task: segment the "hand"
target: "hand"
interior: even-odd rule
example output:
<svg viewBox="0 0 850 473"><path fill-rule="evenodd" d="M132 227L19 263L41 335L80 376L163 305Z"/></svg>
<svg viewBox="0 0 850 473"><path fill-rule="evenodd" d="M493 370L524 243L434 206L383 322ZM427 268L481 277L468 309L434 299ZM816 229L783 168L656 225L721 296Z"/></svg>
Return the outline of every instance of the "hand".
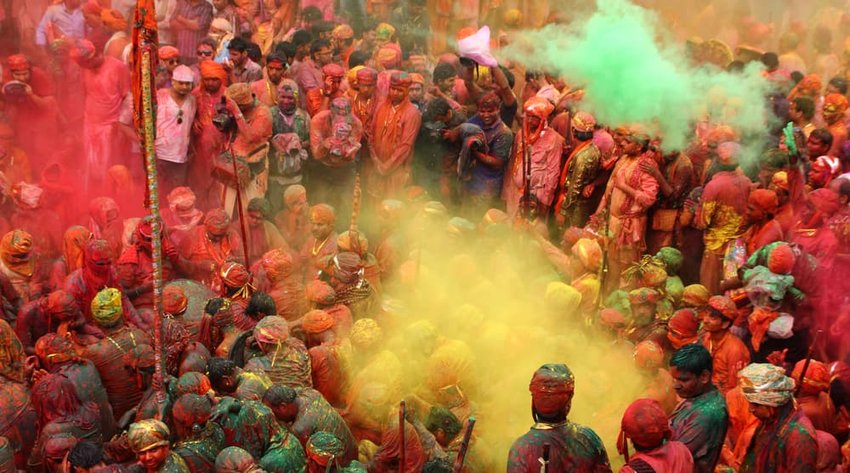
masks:
<svg viewBox="0 0 850 473"><path fill-rule="evenodd" d="M38 369L33 371L31 378L33 384L37 383L38 381L49 374L46 370L42 369Z"/></svg>
<svg viewBox="0 0 850 473"><path fill-rule="evenodd" d="M766 357L767 361L773 365L781 367L785 365L786 361L786 357L788 350L787 348L780 351L774 351Z"/></svg>
<svg viewBox="0 0 850 473"><path fill-rule="evenodd" d="M585 186L581 193L584 198L590 198L593 192L595 187L593 184L588 184L590 185Z"/></svg>
<svg viewBox="0 0 850 473"><path fill-rule="evenodd" d="M443 133L443 138L450 142L454 142L458 141L460 133L459 127L448 129L444 129L442 133Z"/></svg>
<svg viewBox="0 0 850 473"><path fill-rule="evenodd" d="M232 99L228 98L226 98L225 107L228 112L235 117L236 117L242 114L237 104Z"/></svg>
<svg viewBox="0 0 850 473"><path fill-rule="evenodd" d="M660 172L658 168L646 161L641 161L639 164L640 169L656 178L660 176Z"/></svg>

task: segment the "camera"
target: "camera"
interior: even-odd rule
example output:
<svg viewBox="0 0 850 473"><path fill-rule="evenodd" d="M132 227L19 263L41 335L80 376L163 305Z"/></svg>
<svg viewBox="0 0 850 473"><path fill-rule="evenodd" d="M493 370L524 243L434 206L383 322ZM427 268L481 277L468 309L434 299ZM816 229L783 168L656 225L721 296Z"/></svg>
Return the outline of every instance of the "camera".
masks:
<svg viewBox="0 0 850 473"><path fill-rule="evenodd" d="M227 110L226 103L226 98L222 96L220 104L216 108L216 113L212 119L213 125L222 133L228 134L236 131L237 127L235 117Z"/></svg>

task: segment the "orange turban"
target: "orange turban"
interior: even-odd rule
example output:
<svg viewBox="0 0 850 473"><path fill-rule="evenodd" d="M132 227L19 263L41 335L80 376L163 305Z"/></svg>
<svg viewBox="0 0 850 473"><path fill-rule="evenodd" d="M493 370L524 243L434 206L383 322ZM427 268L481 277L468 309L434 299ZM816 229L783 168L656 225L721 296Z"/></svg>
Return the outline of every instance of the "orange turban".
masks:
<svg viewBox="0 0 850 473"><path fill-rule="evenodd" d="M768 256L768 268L772 273L781 275L786 274L790 274L794 267L796 261L796 257L791 247L786 243L780 243L771 250Z"/></svg>
<svg viewBox="0 0 850 473"><path fill-rule="evenodd" d="M582 264L588 271L597 272L602 262L602 250L599 244L596 240L585 238L581 238L573 245L571 250L572 254L580 260Z"/></svg>
<svg viewBox="0 0 850 473"><path fill-rule="evenodd" d="M115 32L125 31L128 26L128 22L119 11L112 9L105 9L101 11L100 16L101 20L107 28Z"/></svg>
<svg viewBox="0 0 850 473"><path fill-rule="evenodd" d="M542 120L546 120L554 109L554 105L548 100L539 96L534 96L525 101L524 108L526 114L540 118Z"/></svg>
<svg viewBox="0 0 850 473"><path fill-rule="evenodd" d="M699 307L707 304L710 297L710 294L704 286L700 284L692 284L684 288L682 299L683 303L691 307Z"/></svg>
<svg viewBox="0 0 850 473"><path fill-rule="evenodd" d="M778 197L774 191L765 189L756 189L750 193L749 199L749 203L754 206L771 215L775 213L779 204Z"/></svg>
<svg viewBox="0 0 850 473"><path fill-rule="evenodd" d="M381 47L376 56L376 61L386 69L392 69L398 67L402 58L402 54L398 45L391 43Z"/></svg>
<svg viewBox="0 0 850 473"><path fill-rule="evenodd" d="M844 113L848 107L848 101L846 97L839 93L828 94L824 99L823 113L832 115Z"/></svg>
<svg viewBox="0 0 850 473"><path fill-rule="evenodd" d="M409 76L412 83L416 83L424 86L425 85L425 81L424 77L420 74L416 73L410 73Z"/></svg>
<svg viewBox="0 0 850 473"><path fill-rule="evenodd" d="M312 310L305 314L302 320L302 327L305 333L310 334L317 334L333 328L335 321L333 317L323 310Z"/></svg>
<svg viewBox="0 0 850 473"><path fill-rule="evenodd" d="M9 232L4 235L0 241L0 258L7 268L16 273L28 277L32 276L34 269L34 261L32 258L32 236L28 233L22 230L17 229Z"/></svg>
<svg viewBox="0 0 850 473"><path fill-rule="evenodd" d="M830 383L830 376L827 367L824 363L812 359L806 370L806 374L803 380L803 384L801 390L803 394L816 395L821 392L828 391ZM800 360L795 365L791 376L795 381L799 381L806 360Z"/></svg>
<svg viewBox="0 0 850 473"><path fill-rule="evenodd" d="M261 261L262 266L270 282L275 283L293 274L293 259L287 252L281 249L275 249L266 253L263 257Z"/></svg>
<svg viewBox="0 0 850 473"><path fill-rule="evenodd" d="M659 368L662 364L664 357L664 353L661 347L656 342L649 340L645 340L645 341L638 343L635 347L633 356L636 366L643 369L650 370Z"/></svg>
<svg viewBox="0 0 850 473"><path fill-rule="evenodd" d="M216 78L221 80L223 84L226 84L228 78L228 74L223 65L210 60L205 60L199 65L200 74L202 79L212 78Z"/></svg>
<svg viewBox="0 0 850 473"><path fill-rule="evenodd" d="M160 60L165 60L177 58L179 57L179 50L172 46L161 46L158 51L158 56Z"/></svg>
<svg viewBox="0 0 850 473"><path fill-rule="evenodd" d="M305 287L305 296L308 301L323 306L329 306L334 304L336 300L336 294L333 288L325 282L318 280L314 280Z"/></svg>

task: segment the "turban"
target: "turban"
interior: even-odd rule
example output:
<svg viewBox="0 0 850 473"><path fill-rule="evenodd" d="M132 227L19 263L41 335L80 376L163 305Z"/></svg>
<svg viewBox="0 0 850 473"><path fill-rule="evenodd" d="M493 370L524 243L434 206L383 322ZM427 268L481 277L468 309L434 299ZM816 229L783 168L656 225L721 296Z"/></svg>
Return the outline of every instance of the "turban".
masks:
<svg viewBox="0 0 850 473"><path fill-rule="evenodd" d="M183 289L176 285L167 285L163 292L163 309L166 314L179 315L183 313L188 308L188 299Z"/></svg>
<svg viewBox="0 0 850 473"><path fill-rule="evenodd" d="M597 241L589 238L580 238L572 247L571 251L573 256L579 259L583 267L587 270L595 273L599 270L601 265L603 256L601 247Z"/></svg>
<svg viewBox="0 0 850 473"><path fill-rule="evenodd" d="M208 79L215 78L221 80L222 84L226 84L228 77L228 73L222 64L221 64L208 59L201 62L199 66L200 75L202 79Z"/></svg>
<svg viewBox="0 0 850 473"><path fill-rule="evenodd" d="M782 368L766 363L752 363L738 373L740 386L747 401L754 404L776 407L782 406L793 399L795 384L794 380L786 376Z"/></svg>
<svg viewBox="0 0 850 473"><path fill-rule="evenodd" d="M31 64L27 57L22 54L16 54L8 57L7 59L7 63L9 70L13 72L20 71L27 71L31 69Z"/></svg>
<svg viewBox="0 0 850 473"><path fill-rule="evenodd" d="M630 438L637 447L648 448L653 448L661 445L665 439L669 438L671 433L667 416L659 402L653 399L638 399L628 406L623 416L621 425L622 433L625 437ZM624 442L621 447L625 448Z"/></svg>
<svg viewBox="0 0 850 473"><path fill-rule="evenodd" d="M347 81L351 84L358 83L357 75L359 71L365 69L366 67L362 65L357 66L353 67L346 72L346 77Z"/></svg>
<svg viewBox="0 0 850 473"><path fill-rule="evenodd" d="M818 395L818 393L828 391L830 386L830 375L827 365L817 360L811 360L806 372L805 377L803 377L801 391L803 394L814 395ZM804 358L796 363L792 372L792 379L796 381L800 380L804 364L806 360Z"/></svg>
<svg viewBox="0 0 850 473"><path fill-rule="evenodd" d="M351 26L347 24L340 24L333 29L332 33L332 37L338 40L343 40L350 39L354 37L354 32Z"/></svg>
<svg viewBox="0 0 850 473"><path fill-rule="evenodd" d="M375 28L376 38L379 40L389 41L395 33L395 28L391 25L387 23L381 23Z"/></svg>
<svg viewBox="0 0 850 473"><path fill-rule="evenodd" d="M152 419L145 419L130 425L128 433L128 439L130 446L135 453L139 453L163 446L169 446L169 441L170 433L166 424L158 420Z"/></svg>
<svg viewBox="0 0 850 473"><path fill-rule="evenodd" d="M274 249L263 255L261 262L263 268L270 282L274 283L282 280L292 275L294 271L293 260L289 253L281 249Z"/></svg>
<svg viewBox="0 0 850 473"><path fill-rule="evenodd" d="M537 117L542 120L546 120L554 109L554 105L547 99L538 96L534 96L525 101L524 108L526 114Z"/></svg>
<svg viewBox="0 0 850 473"><path fill-rule="evenodd" d="M76 301L73 295L63 290L57 290L50 293L47 298L47 312L52 315L58 315L60 319L67 320L71 318L76 313L77 309Z"/></svg>
<svg viewBox="0 0 850 473"><path fill-rule="evenodd" d="M335 224L335 213L333 207L326 204L318 204L310 207L310 220L313 222L323 224Z"/></svg>
<svg viewBox="0 0 850 473"><path fill-rule="evenodd" d="M179 212L187 212L193 210L195 206L196 197L191 188L183 186L179 186L170 191L167 198L170 207Z"/></svg>
<svg viewBox="0 0 850 473"><path fill-rule="evenodd" d="M308 301L323 306L329 306L334 304L336 300L336 294L333 288L328 284L319 280L314 280L307 285L305 289L305 296Z"/></svg>
<svg viewBox="0 0 850 473"><path fill-rule="evenodd" d="M694 310L690 309L680 309L674 313L668 322L668 338L675 349L678 349L687 344L696 341L700 322Z"/></svg>
<svg viewBox="0 0 850 473"><path fill-rule="evenodd" d="M809 198L815 209L821 213L826 217L832 216L839 209L840 205L837 194L832 190L825 188L821 188L815 190L809 194Z"/></svg>
<svg viewBox="0 0 850 473"><path fill-rule="evenodd" d="M692 284L685 287L682 296L682 302L688 306L693 307L699 307L707 304L710 297L710 294L704 286L700 284Z"/></svg>
<svg viewBox="0 0 850 473"><path fill-rule="evenodd" d="M84 40L78 40L75 47L71 51L71 58L75 61L79 63L80 60L86 60L91 58L97 54L97 51L94 45L91 41L83 39Z"/></svg>
<svg viewBox="0 0 850 473"><path fill-rule="evenodd" d="M330 63L322 67L322 72L324 76L328 77L339 78L343 78L345 74L345 70L340 66L334 63Z"/></svg>
<svg viewBox="0 0 850 473"><path fill-rule="evenodd" d="M172 74L172 80L174 81L188 83L194 83L195 78L194 74L190 68L184 65L178 65L174 70Z"/></svg>
<svg viewBox="0 0 850 473"><path fill-rule="evenodd" d="M808 74L801 79L799 83L795 86L790 95L794 96L803 95L812 97L813 96L818 96L823 87L821 77L817 74Z"/></svg>
<svg viewBox="0 0 850 473"><path fill-rule="evenodd" d="M100 16L102 22L107 28L115 32L125 31L128 27L128 23L126 19L119 11L112 9L105 9L101 11Z"/></svg>
<svg viewBox="0 0 850 473"><path fill-rule="evenodd" d="M217 208L209 211L206 215L204 222L207 232L218 235L225 233L230 224L230 219L226 212L222 209Z"/></svg>
<svg viewBox="0 0 850 473"><path fill-rule="evenodd" d="M600 319L601 323L607 327L612 328L622 327L626 325L626 321L621 312L615 309L607 308L600 311Z"/></svg>
<svg viewBox="0 0 850 473"><path fill-rule="evenodd" d="M91 312L95 322L99 325L108 327L113 325L123 316L122 297L121 292L115 288L105 288L97 293L91 302Z"/></svg>
<svg viewBox="0 0 850 473"><path fill-rule="evenodd" d="M392 69L396 67L400 64L402 57L401 51L398 45L390 43L383 46L379 49L376 58L377 62L386 69Z"/></svg>
<svg viewBox="0 0 850 473"><path fill-rule="evenodd" d="M233 33L233 26L231 22L224 18L216 18L211 21L210 28L227 33Z"/></svg>
<svg viewBox="0 0 850 473"><path fill-rule="evenodd" d="M394 88L401 88L405 89L409 88L412 82L408 73L404 72L393 72L390 78L390 86Z"/></svg>
<svg viewBox="0 0 850 473"><path fill-rule="evenodd" d="M829 115L842 114L848 109L848 101L846 97L839 93L833 93L825 96L823 108L823 113Z"/></svg>
<svg viewBox="0 0 850 473"><path fill-rule="evenodd" d="M654 289L646 287L635 289L628 293L628 297L630 304L634 305L647 304L656 304L660 299L660 293Z"/></svg>
<svg viewBox="0 0 850 473"><path fill-rule="evenodd" d="M238 105L248 105L252 103L254 99L253 97L253 93L249 84L245 83L235 83L227 87L226 96L232 100Z"/></svg>
<svg viewBox="0 0 850 473"><path fill-rule="evenodd" d="M368 349L382 340L382 329L374 319L367 318L363 318L356 321L353 325L350 334L350 340L353 346L358 349Z"/></svg>
<svg viewBox="0 0 850 473"><path fill-rule="evenodd" d="M778 197L774 191L766 189L756 189L751 192L749 196L749 204L760 209L764 212L771 215L775 213L779 204Z"/></svg>
<svg viewBox="0 0 850 473"><path fill-rule="evenodd" d="M194 394L204 396L212 390L211 382L209 380L204 374L196 372L187 372L180 376L176 384L176 395L179 397L189 394Z"/></svg>
<svg viewBox="0 0 850 473"><path fill-rule="evenodd" d="M417 73L410 73L409 76L412 83L416 83L425 86L426 82L424 78L421 74Z"/></svg>
<svg viewBox="0 0 850 473"><path fill-rule="evenodd" d="M0 241L0 258L7 268L16 273L23 276L28 277L32 276L34 269L34 261L32 258L32 236L28 233L22 230L16 229L5 234Z"/></svg>
<svg viewBox="0 0 850 473"><path fill-rule="evenodd" d="M771 185L777 188L785 191L789 191L788 177L786 171L779 171L774 173L771 180Z"/></svg>
<svg viewBox="0 0 850 473"><path fill-rule="evenodd" d="M305 333L312 334L317 334L332 329L334 326L335 320L333 317L323 310L311 310L304 315L302 321L302 327Z"/></svg>
<svg viewBox="0 0 850 473"><path fill-rule="evenodd" d="M363 264L360 256L355 253L349 252L342 252L333 257L334 271L335 278L344 284L350 284L356 282L361 275Z"/></svg>
<svg viewBox="0 0 850 473"><path fill-rule="evenodd" d="M299 201L302 197L306 197L307 194L306 189L304 186L298 184L287 187L283 195L284 204L288 207L292 206Z"/></svg>
<svg viewBox="0 0 850 473"><path fill-rule="evenodd" d="M247 269L244 265L234 262L226 262L221 268L220 275L224 283L231 288L240 288L244 287L250 283L251 276Z"/></svg>
<svg viewBox="0 0 850 473"><path fill-rule="evenodd" d="M287 321L283 317L277 316L266 316L257 323L253 331L254 339L258 342L266 344L279 344L284 342L289 336L289 327Z"/></svg>
<svg viewBox="0 0 850 473"><path fill-rule="evenodd" d="M727 296L716 295L711 297L708 301L707 305L715 312L719 315L728 320L736 320L738 309L733 300Z"/></svg>
<svg viewBox="0 0 850 473"><path fill-rule="evenodd" d="M192 393L180 395L172 409L172 413L175 421L180 423L185 426L204 426L211 416L212 411L209 400L207 397Z"/></svg>
<svg viewBox="0 0 850 473"><path fill-rule="evenodd" d="M365 255L368 251L368 241L365 235L361 232L356 232L357 242L354 242L350 231L346 231L338 235L337 242L338 252L353 252L359 255Z"/></svg>
<svg viewBox="0 0 850 473"><path fill-rule="evenodd" d="M144 369L149 369L155 367L155 353L153 347L148 344L138 344L124 355L124 362L125 366L137 371Z"/></svg>
<svg viewBox="0 0 850 473"><path fill-rule="evenodd" d="M796 257L791 246L786 243L780 243L771 250L768 256L768 267L769 271L775 274L782 275L790 274L794 267L796 261Z"/></svg>
<svg viewBox="0 0 850 473"><path fill-rule="evenodd" d="M592 115L588 113L583 111L579 111L572 117L571 122L572 127L577 131L582 132L592 132L596 124L596 120Z"/></svg>
<svg viewBox="0 0 850 473"><path fill-rule="evenodd" d="M93 15L100 15L103 8L98 2L97 0L90 0L82 6L82 10L84 14Z"/></svg>
<svg viewBox="0 0 850 473"><path fill-rule="evenodd" d="M336 458L342 457L344 450L342 442L331 433L324 431L320 431L311 435L306 446L306 455L320 466L326 466Z"/></svg>
<svg viewBox="0 0 850 473"><path fill-rule="evenodd" d="M558 281L553 281L547 285L544 297L544 305L549 311L561 314L571 314L578 308L581 301L581 293L573 287Z"/></svg>
<svg viewBox="0 0 850 473"><path fill-rule="evenodd" d="M77 357L72 343L70 339L53 333L49 333L39 338L36 342L34 347L36 356L41 360L42 364L51 363L55 365L76 359Z"/></svg>
<svg viewBox="0 0 850 473"><path fill-rule="evenodd" d="M545 364L535 371L530 382L529 389L532 394L533 406L538 413L548 415L558 412L568 403L574 391L575 380L573 374L565 364Z"/></svg>
<svg viewBox="0 0 850 473"><path fill-rule="evenodd" d="M723 142L729 141L733 141L737 139L737 134L732 128L727 125L715 125L706 135L705 139L707 143L716 145Z"/></svg>
<svg viewBox="0 0 850 473"><path fill-rule="evenodd" d="M164 61L170 59L174 59L179 57L179 51L176 47L170 46L163 46L158 49L158 55L160 60Z"/></svg>
<svg viewBox="0 0 850 473"><path fill-rule="evenodd" d="M652 370L661 367L664 359L664 353L662 348L655 341L649 340L644 340L636 345L634 349L633 356L636 367L646 370Z"/></svg>
<svg viewBox="0 0 850 473"><path fill-rule="evenodd" d="M231 446L220 451L216 459L214 471L217 473L246 473L262 471L256 464L254 459L249 452L239 447Z"/></svg>
<svg viewBox="0 0 850 473"><path fill-rule="evenodd" d="M718 145L717 150L717 158L719 163L727 166L736 165L738 162L738 158L741 148L738 143L731 141L727 141Z"/></svg>
<svg viewBox="0 0 850 473"><path fill-rule="evenodd" d="M684 258L682 254L678 249L671 247L663 247L657 252L658 253L654 256L664 264L666 272L671 275L675 275L680 269L683 263Z"/></svg>

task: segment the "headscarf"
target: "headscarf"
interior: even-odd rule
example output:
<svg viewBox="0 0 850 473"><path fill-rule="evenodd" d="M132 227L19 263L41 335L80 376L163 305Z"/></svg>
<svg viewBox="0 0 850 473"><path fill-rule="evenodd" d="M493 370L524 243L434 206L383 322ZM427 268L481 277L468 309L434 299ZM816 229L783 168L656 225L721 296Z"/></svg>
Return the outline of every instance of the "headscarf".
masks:
<svg viewBox="0 0 850 473"><path fill-rule="evenodd" d="M778 197L774 191L766 189L756 189L751 192L749 196L749 204L760 209L764 212L771 215L775 214L779 204Z"/></svg>
<svg viewBox="0 0 850 473"><path fill-rule="evenodd" d="M192 393L188 393L180 396L176 401L172 409L172 414L175 421L194 430L195 426L203 428L211 416L212 410L209 399L207 397Z"/></svg>
<svg viewBox="0 0 850 473"><path fill-rule="evenodd" d="M123 314L122 299L122 294L117 288L105 288L97 293L91 302L91 311L94 321L99 325L103 327L113 327L120 319Z"/></svg>
<svg viewBox="0 0 850 473"><path fill-rule="evenodd" d="M786 376L783 369L774 365L765 363L752 363L738 373L740 386L747 401L754 404L776 407L782 406L793 399L795 384L794 380Z"/></svg>
<svg viewBox="0 0 850 473"><path fill-rule="evenodd" d="M598 242L595 240L587 238L580 238L572 247L571 252L574 257L578 258L584 268L588 271L594 273L598 272L601 266L603 255L602 250Z"/></svg>
<svg viewBox="0 0 850 473"><path fill-rule="evenodd" d="M305 333L310 334L318 334L333 329L336 320L329 314L323 310L316 309L318 310L311 310L304 315L302 321L302 327Z"/></svg>
<svg viewBox="0 0 850 473"><path fill-rule="evenodd" d="M84 256L83 275L86 282L89 287L94 288L103 287L109 279L111 272L111 259L112 253L109 244L106 240L89 240L83 250ZM110 264L98 264L107 262Z"/></svg>
<svg viewBox="0 0 850 473"><path fill-rule="evenodd" d="M283 280L291 276L294 272L293 259L289 253L281 249L273 249L263 255L261 263L266 275L270 282L275 283Z"/></svg>
<svg viewBox="0 0 850 473"><path fill-rule="evenodd" d="M28 58L22 54L16 54L8 57L7 62L8 69L13 72L26 71L30 70L32 66Z"/></svg>
<svg viewBox="0 0 850 473"><path fill-rule="evenodd" d="M335 221L335 213L333 207L326 204L318 204L310 207L310 220L318 223L327 224L333 224Z"/></svg>
<svg viewBox="0 0 850 473"><path fill-rule="evenodd" d="M700 322L694 310L690 309L680 309L674 313L668 322L668 333L667 337L676 350L687 344L695 342L697 339Z"/></svg>
<svg viewBox="0 0 850 473"><path fill-rule="evenodd" d="M170 433L166 424L156 419L145 419L130 425L128 433L128 439L131 449L137 454L163 446L169 446Z"/></svg>
<svg viewBox="0 0 850 473"><path fill-rule="evenodd" d="M91 231L87 228L82 226L77 225L69 228L65 231L63 238L63 253L66 269L69 274L74 271L83 267L84 261L83 250L87 242L92 239L93 235Z"/></svg>
<svg viewBox="0 0 850 473"><path fill-rule="evenodd" d="M324 307L333 305L336 301L336 293L332 286L320 280L313 280L305 287L305 296L308 301Z"/></svg>
<svg viewBox="0 0 850 473"><path fill-rule="evenodd" d="M660 446L665 440L670 438L671 432L667 416L659 402L653 399L638 399L628 406L622 418L620 438L618 440L618 450L629 460L627 439L631 439L636 447L650 449Z"/></svg>
<svg viewBox="0 0 850 473"><path fill-rule="evenodd" d="M167 285L163 292L163 309L165 313L173 316L182 314L188 308L188 298L182 288L176 285Z"/></svg>
<svg viewBox="0 0 850 473"><path fill-rule="evenodd" d="M226 84L228 79L228 73L222 64L221 64L208 59L201 62L199 66L200 75L202 79L215 78L221 80L222 84Z"/></svg>
<svg viewBox="0 0 850 473"><path fill-rule="evenodd" d="M253 336L256 341L265 344L274 345L283 343L289 337L289 327L287 321L283 317L277 316L266 316L257 323L253 330Z"/></svg>
<svg viewBox="0 0 850 473"><path fill-rule="evenodd" d="M24 381L24 364L25 354L21 343L11 326L4 320L0 320L0 376L7 378L9 380L20 383Z"/></svg>
<svg viewBox="0 0 850 473"><path fill-rule="evenodd" d="M32 257L32 236L28 233L22 230L16 229L5 234L0 241L0 258L6 267L10 270L25 277L31 277L33 273L35 260Z"/></svg>
<svg viewBox="0 0 850 473"><path fill-rule="evenodd" d="M342 456L344 452L344 447L341 441L330 432L320 431L311 435L307 443L306 448L307 456L320 466L325 466Z"/></svg>
<svg viewBox="0 0 850 473"><path fill-rule="evenodd" d="M532 397L534 410L543 415L551 415L560 411L569 401L573 394L575 386L574 376L570 369L564 364L545 364L534 372L529 387Z"/></svg>
<svg viewBox="0 0 850 473"><path fill-rule="evenodd" d="M700 307L706 305L710 297L710 294L704 286L700 284L692 284L685 287L682 296L682 302L686 305L692 307Z"/></svg>
<svg viewBox="0 0 850 473"><path fill-rule="evenodd" d="M356 321L353 325L349 336L352 346L359 350L366 350L370 348L381 341L383 337L382 329L374 319L368 318L363 318Z"/></svg>
<svg viewBox="0 0 850 473"><path fill-rule="evenodd" d="M649 371L658 369L662 366L664 358L664 351L655 341L649 340L644 340L636 345L634 349L633 356L636 367Z"/></svg>
<svg viewBox="0 0 850 473"><path fill-rule="evenodd" d="M596 120L592 115L587 112L579 111L572 117L571 122L572 127L577 131L582 132L592 132L596 124Z"/></svg>
<svg viewBox="0 0 850 473"><path fill-rule="evenodd" d="M215 467L214 471L217 473L258 473L262 471L255 461L251 454L247 451L239 447L231 446L222 450L218 455L215 462Z"/></svg>
<svg viewBox="0 0 850 473"><path fill-rule="evenodd" d="M180 53L177 48L169 45L161 46L158 50L158 56L161 61L178 58Z"/></svg>
<svg viewBox="0 0 850 473"><path fill-rule="evenodd" d="M830 384L830 375L827 365L817 360L810 360L809 366L807 367L805 376L802 381L801 394L812 396L816 396L821 392L825 392L829 390ZM795 365L791 376L794 381L799 383L802 373L803 367L807 360L803 359L798 361Z"/></svg>

